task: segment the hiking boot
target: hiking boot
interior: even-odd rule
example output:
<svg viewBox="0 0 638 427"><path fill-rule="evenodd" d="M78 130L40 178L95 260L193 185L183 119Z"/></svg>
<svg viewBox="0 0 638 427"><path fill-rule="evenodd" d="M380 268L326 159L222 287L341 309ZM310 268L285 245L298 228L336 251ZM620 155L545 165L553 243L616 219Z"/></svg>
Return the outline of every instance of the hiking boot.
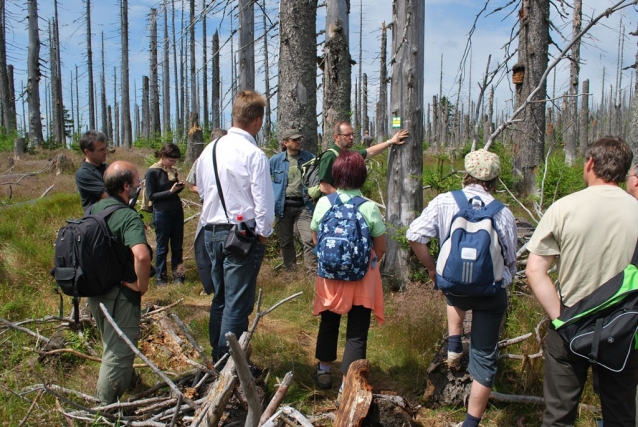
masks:
<svg viewBox="0 0 638 427"><path fill-rule="evenodd" d="M332 387L331 375L331 371L325 371L320 369L319 365L317 365L316 372L313 379L317 386L324 389L328 389Z"/></svg>

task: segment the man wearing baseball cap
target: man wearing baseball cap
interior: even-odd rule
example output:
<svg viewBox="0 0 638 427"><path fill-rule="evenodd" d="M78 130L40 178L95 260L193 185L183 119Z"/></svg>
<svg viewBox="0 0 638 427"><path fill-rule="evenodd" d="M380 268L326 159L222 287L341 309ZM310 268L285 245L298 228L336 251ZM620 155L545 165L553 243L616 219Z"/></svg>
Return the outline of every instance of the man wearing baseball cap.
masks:
<svg viewBox="0 0 638 427"><path fill-rule="evenodd" d="M453 369L458 369L466 351L461 340L463 329L463 319L467 310L473 310L471 336L471 345L468 369L473 379L465 421L459 425L466 427L478 426L487 404L496 374L498 357L497 345L500 327L507 308L507 300L506 287L511 283L516 271L517 230L514 216L508 208L504 207L493 216L498 239L502 249L504 264L501 287L496 290L496 294L482 297L468 297L446 294L448 325L448 366ZM436 263L429 251L428 242L435 237L441 245L447 240L454 215L460 210L451 191L439 195L431 201L421 215L411 223L406 235L415 254L427 269L431 279L436 286ZM463 194L473 203L487 205L495 199L490 193L495 191L498 177L500 173L500 160L497 154L481 149L467 153L465 160L465 176L463 180Z"/></svg>
<svg viewBox="0 0 638 427"><path fill-rule="evenodd" d="M294 270L296 266L296 256L294 244L294 227L296 223L303 246L305 270L312 276L316 275L317 262L312 237L312 232L310 227L313 205L311 199L305 197L302 182L301 166L316 156L312 153L301 150L302 134L296 129L286 129L281 133L282 151L270 158L270 168L275 198L275 204L276 228L280 241L285 270Z"/></svg>

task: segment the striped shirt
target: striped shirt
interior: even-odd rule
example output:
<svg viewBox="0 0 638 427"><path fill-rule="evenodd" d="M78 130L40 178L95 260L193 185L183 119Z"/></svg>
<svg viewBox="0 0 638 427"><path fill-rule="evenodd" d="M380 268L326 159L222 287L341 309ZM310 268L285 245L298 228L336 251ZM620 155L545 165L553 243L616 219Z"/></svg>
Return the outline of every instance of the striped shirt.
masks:
<svg viewBox="0 0 638 427"><path fill-rule="evenodd" d="M452 194L448 192L439 195L431 201L419 217L411 223L406 233L406 237L409 241L426 244L433 238L438 238L441 245L447 238L454 215L459 212L459 208ZM509 285L516 272L517 230L514 214L506 207L494 215L496 229L503 251L505 267L503 274L503 287ZM495 198L478 184L472 184L465 187L463 191L468 198L479 196L487 206Z"/></svg>

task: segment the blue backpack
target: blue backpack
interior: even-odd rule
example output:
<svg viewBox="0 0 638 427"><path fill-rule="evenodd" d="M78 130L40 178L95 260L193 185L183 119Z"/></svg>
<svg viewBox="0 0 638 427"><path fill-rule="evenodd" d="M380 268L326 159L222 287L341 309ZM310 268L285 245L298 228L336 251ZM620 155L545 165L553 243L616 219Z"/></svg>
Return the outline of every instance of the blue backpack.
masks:
<svg viewBox="0 0 638 427"><path fill-rule="evenodd" d="M487 296L495 294L502 286L504 265L503 251L498 236L494 218L495 214L502 210L505 206L496 199L487 205L477 196L468 200L463 191L458 190L451 192L460 210L453 218L451 224L448 236L441 246L436 266L437 287L447 294L462 296Z"/></svg>
<svg viewBox="0 0 638 427"><path fill-rule="evenodd" d="M363 197L356 196L343 203L336 192L327 196L332 206L323 217L319 225L317 244L315 250L318 260L318 275L324 278L351 281L361 280L367 272L370 261L370 254L372 241L369 228L364 217L359 211L359 206L367 201Z"/></svg>

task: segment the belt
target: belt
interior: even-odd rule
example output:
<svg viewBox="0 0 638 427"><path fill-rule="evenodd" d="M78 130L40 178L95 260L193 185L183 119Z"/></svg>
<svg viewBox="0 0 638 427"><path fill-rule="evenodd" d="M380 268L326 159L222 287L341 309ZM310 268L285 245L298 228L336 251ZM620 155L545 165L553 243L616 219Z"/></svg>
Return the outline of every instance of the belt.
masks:
<svg viewBox="0 0 638 427"><path fill-rule="evenodd" d="M235 224L231 224L226 223L222 224L208 224L204 226L205 231L206 230L215 232L216 231L225 231L230 230L233 226Z"/></svg>
<svg viewBox="0 0 638 427"><path fill-rule="evenodd" d="M286 196L285 201L299 202L303 202L303 198L301 197L287 197Z"/></svg>

